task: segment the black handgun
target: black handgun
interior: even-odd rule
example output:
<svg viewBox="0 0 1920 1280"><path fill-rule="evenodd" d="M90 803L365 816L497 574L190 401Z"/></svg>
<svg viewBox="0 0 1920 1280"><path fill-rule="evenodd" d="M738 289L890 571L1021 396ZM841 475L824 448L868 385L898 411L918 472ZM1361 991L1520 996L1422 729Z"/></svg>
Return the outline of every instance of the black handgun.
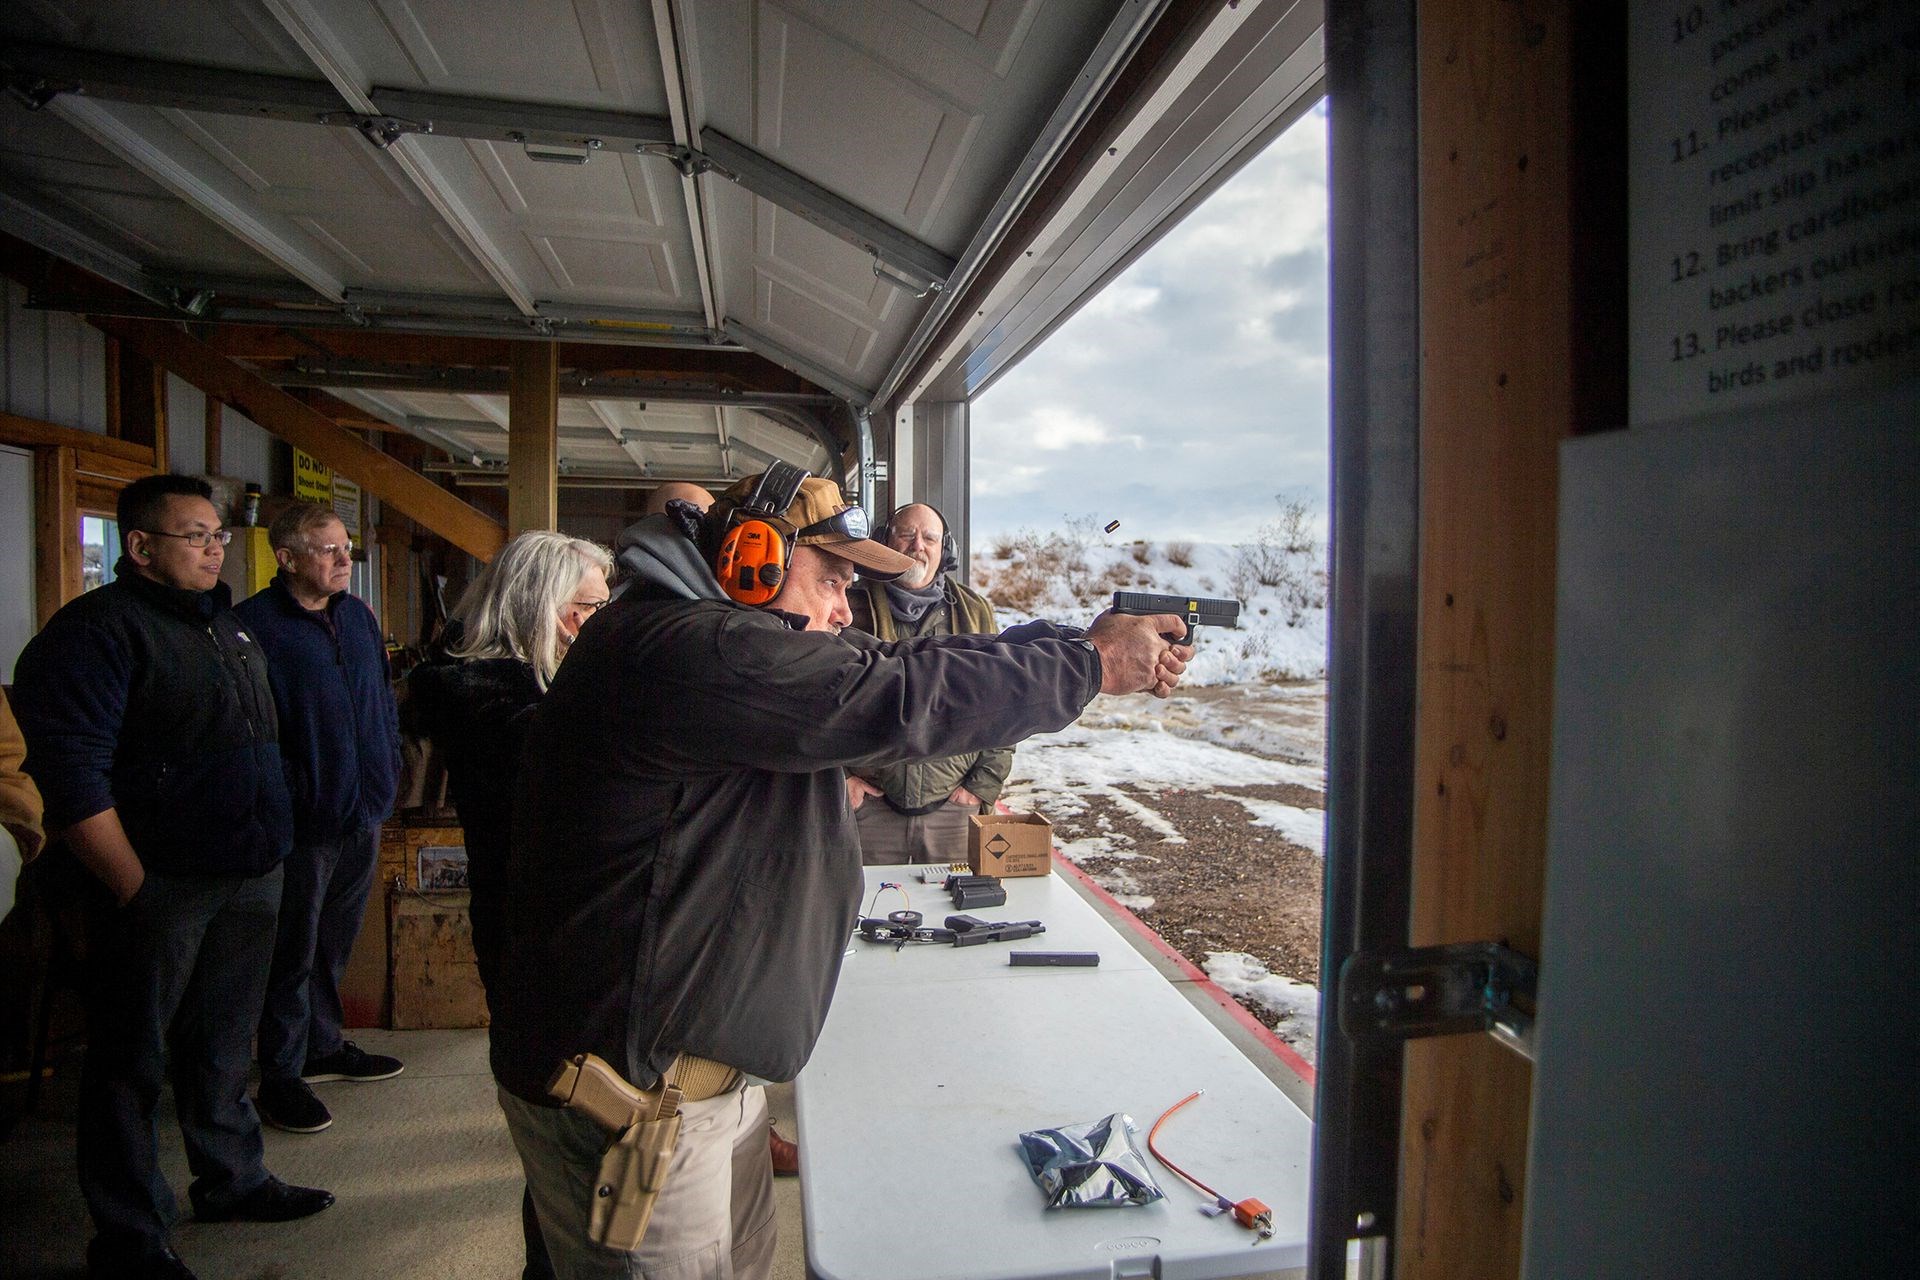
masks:
<svg viewBox="0 0 1920 1280"><path fill-rule="evenodd" d="M1184 645L1192 645L1195 626L1205 625L1235 628L1242 604L1236 599L1219 599L1124 591L1116 591L1113 595L1112 612L1136 616L1173 615L1182 618L1186 625L1186 633L1175 642Z"/></svg>
<svg viewBox="0 0 1920 1280"><path fill-rule="evenodd" d="M997 941L1014 941L1045 932L1045 926L1038 920L1020 922L1010 921L987 921L971 915L959 914L947 916L944 927L952 932L954 946L962 947Z"/></svg>

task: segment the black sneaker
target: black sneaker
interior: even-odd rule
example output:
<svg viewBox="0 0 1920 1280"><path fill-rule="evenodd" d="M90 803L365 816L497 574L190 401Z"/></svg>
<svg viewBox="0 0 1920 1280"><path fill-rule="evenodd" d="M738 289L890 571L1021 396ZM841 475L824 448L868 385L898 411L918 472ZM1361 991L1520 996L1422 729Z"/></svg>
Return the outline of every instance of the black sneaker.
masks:
<svg viewBox="0 0 1920 1280"><path fill-rule="evenodd" d="M262 1120L273 1127L288 1132L306 1134L321 1132L331 1125L332 1118L328 1109L317 1097L311 1087L302 1080L278 1080L262 1079L256 1098L256 1108Z"/></svg>
<svg viewBox="0 0 1920 1280"><path fill-rule="evenodd" d="M394 1078L404 1071L404 1064L395 1057L367 1053L350 1041L343 1041L340 1049L334 1053L307 1060L300 1079L308 1083L339 1081L370 1082Z"/></svg>
<svg viewBox="0 0 1920 1280"><path fill-rule="evenodd" d="M203 1222L240 1221L265 1222L283 1222L310 1216L331 1206L335 1201L334 1195L326 1190L290 1185L269 1174L264 1182L236 1200L220 1205L195 1204L195 1217Z"/></svg>

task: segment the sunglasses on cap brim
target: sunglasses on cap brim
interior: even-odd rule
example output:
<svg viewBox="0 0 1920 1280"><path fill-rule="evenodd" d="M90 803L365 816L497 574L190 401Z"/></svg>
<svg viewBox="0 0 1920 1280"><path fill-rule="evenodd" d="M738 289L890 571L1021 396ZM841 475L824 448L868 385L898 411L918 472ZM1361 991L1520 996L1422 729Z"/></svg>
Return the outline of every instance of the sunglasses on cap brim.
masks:
<svg viewBox="0 0 1920 1280"><path fill-rule="evenodd" d="M862 540L870 537L870 525L866 511L856 505L798 530L796 540L803 541L810 538L819 538L837 541Z"/></svg>

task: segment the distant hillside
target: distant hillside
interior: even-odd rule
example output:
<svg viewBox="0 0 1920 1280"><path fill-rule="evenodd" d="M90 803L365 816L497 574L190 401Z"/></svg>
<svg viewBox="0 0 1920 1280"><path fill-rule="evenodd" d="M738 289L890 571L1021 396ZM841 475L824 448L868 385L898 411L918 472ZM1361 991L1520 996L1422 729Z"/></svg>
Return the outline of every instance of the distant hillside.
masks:
<svg viewBox="0 0 1920 1280"><path fill-rule="evenodd" d="M1002 626L1037 617L1084 625L1109 604L1114 590L1239 598L1242 603L1240 630L1201 629L1199 652L1184 683L1214 685L1324 678L1326 662L1326 577L1318 546L1295 529L1289 538L1279 526L1268 526L1254 542L1232 545L1177 542L1105 542L1096 529L1070 524L1068 533L1041 535L1027 531L999 538L973 556L971 582L993 600Z"/></svg>

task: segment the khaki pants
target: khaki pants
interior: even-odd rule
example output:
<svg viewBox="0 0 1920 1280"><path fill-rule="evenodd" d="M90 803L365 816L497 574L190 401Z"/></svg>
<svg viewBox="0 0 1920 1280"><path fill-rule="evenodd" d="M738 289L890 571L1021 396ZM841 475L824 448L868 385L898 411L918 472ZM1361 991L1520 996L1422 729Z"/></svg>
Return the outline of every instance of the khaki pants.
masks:
<svg viewBox="0 0 1920 1280"><path fill-rule="evenodd" d="M763 1280L771 1274L776 1234L765 1090L750 1086L682 1106L683 1126L667 1179L640 1247L631 1253L607 1249L588 1240L588 1225L596 1173L609 1136L585 1116L562 1109L534 1106L501 1089L498 1096L522 1162L556 1275L564 1280Z"/></svg>
<svg viewBox="0 0 1920 1280"><path fill-rule="evenodd" d="M882 797L868 796L855 812L864 865L965 862L968 854L971 808L947 804L929 814L911 817L896 812Z"/></svg>

